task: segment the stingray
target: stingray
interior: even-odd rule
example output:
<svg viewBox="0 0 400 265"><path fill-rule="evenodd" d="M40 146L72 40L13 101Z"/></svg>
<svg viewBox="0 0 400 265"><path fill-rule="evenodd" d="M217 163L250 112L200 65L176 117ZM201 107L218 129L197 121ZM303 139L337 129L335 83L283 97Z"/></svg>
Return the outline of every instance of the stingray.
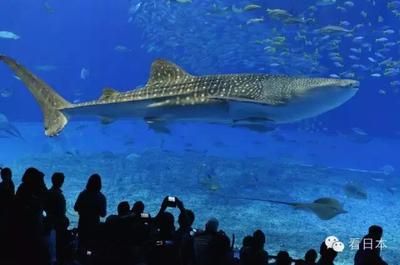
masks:
<svg viewBox="0 0 400 265"><path fill-rule="evenodd" d="M230 197L230 198L247 200L267 202L280 204L289 205L296 209L303 210L314 213L316 215L322 220L328 220L333 218L340 214L347 213L347 211L343 209L343 205L338 201L336 199L332 198L325 197L317 199L312 202L307 203L299 202L288 202L273 200L263 199L244 197Z"/></svg>
<svg viewBox="0 0 400 265"><path fill-rule="evenodd" d="M366 191L360 186L359 185L352 182L348 182L350 183L346 183L346 184L343 188L345 193L347 197L351 198L360 199L362 200L367 199L368 196Z"/></svg>

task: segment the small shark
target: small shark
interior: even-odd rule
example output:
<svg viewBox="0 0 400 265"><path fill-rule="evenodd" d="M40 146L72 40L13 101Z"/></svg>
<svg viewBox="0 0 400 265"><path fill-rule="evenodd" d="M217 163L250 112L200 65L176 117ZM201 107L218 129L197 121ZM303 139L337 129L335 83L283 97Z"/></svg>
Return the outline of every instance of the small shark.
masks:
<svg viewBox="0 0 400 265"><path fill-rule="evenodd" d="M14 71L16 76L22 80L36 99L44 114L44 127L46 136L57 136L66 125L70 117L81 116L95 116L100 117L103 123L109 123L119 118L140 118L153 125L174 121L203 121L213 123L224 123L229 125L260 129L261 125L269 126L282 123L287 123L315 116L335 108L342 104L354 96L358 89L359 81L344 79L295 77L264 74L230 74L195 76L188 73L178 66L165 60L157 60L153 62L149 80L144 87L125 92L120 92L106 87L99 99L77 104L70 103L54 91L51 87L13 59L0 54L0 59Z"/></svg>

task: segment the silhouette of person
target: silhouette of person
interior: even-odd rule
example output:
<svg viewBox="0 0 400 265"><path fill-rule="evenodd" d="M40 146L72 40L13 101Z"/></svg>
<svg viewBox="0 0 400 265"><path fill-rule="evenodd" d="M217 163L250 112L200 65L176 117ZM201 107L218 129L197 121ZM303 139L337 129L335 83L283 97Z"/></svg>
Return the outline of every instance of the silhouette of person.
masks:
<svg viewBox="0 0 400 265"><path fill-rule="evenodd" d="M62 253L62 249L66 242L62 242L63 236L66 232L65 224L70 222L66 216L66 201L61 189L64 182L65 177L63 173L57 172L53 174L51 179L52 183L52 187L48 190L45 203L46 218L46 222L49 230L54 229L55 233L56 255L57 260L61 264Z"/></svg>
<svg viewBox="0 0 400 265"><path fill-rule="evenodd" d="M0 245L0 263L6 263L6 259L7 260L11 259L10 254L9 238L12 236L9 229L11 220L10 216L14 198L15 194L15 188L14 184L12 180L12 172L10 168L0 168L1 171L0 174L2 181L0 184Z"/></svg>
<svg viewBox="0 0 400 265"><path fill-rule="evenodd" d="M218 230L219 225L219 221L215 218L211 218L206 224L204 231L200 231L196 232L193 238L194 256L195 260L195 264L202 265L216 265L231 264L233 261L233 253L232 249L230 245L230 240L222 230Z"/></svg>
<svg viewBox="0 0 400 265"><path fill-rule="evenodd" d="M338 253L332 248L328 248L324 241L323 243L322 241L320 248L320 258L317 263L317 265L334 265L334 261Z"/></svg>
<svg viewBox="0 0 400 265"><path fill-rule="evenodd" d="M230 265L234 262L232 247L231 249L230 241L229 237L226 235L224 231L220 230L212 239L210 242L209 246L210 252L210 259L208 264L213 265Z"/></svg>
<svg viewBox="0 0 400 265"><path fill-rule="evenodd" d="M382 242L383 231L382 227L376 225L372 225L369 229L368 234L364 236L359 245L359 249L356 253L354 260L354 265L387 265L387 263L381 258L380 253L382 247L383 241Z"/></svg>
<svg viewBox="0 0 400 265"><path fill-rule="evenodd" d="M48 190L46 202L46 213L52 224L56 227L58 221L63 222L62 219L66 218L66 201L61 188L64 182L65 177L63 173L57 172L52 175L51 181L52 179L52 187Z"/></svg>
<svg viewBox="0 0 400 265"><path fill-rule="evenodd" d="M35 168L31 167L26 170L22 178L22 182L18 188L15 197L15 203L13 211L13 225L15 256L18 264L48 264L50 256L49 257L47 241L44 236L45 232L43 219L44 203L46 197L47 189L44 180L44 174Z"/></svg>
<svg viewBox="0 0 400 265"><path fill-rule="evenodd" d="M95 244L97 232L99 231L100 217L106 217L106 198L101 191L102 187L101 177L97 174L94 174L89 177L85 190L80 193L78 197L74 206L74 210L79 214L78 228L79 242L79 246L78 246L80 254L84 254L91 253L87 251L92 251Z"/></svg>
<svg viewBox="0 0 400 265"><path fill-rule="evenodd" d="M175 232L174 217L170 212L162 211L157 215L156 228L157 233L155 234L152 247L148 256L147 261L149 265L155 265L172 264L181 265L182 263L180 254L179 247L175 239Z"/></svg>
<svg viewBox="0 0 400 265"><path fill-rule="evenodd" d="M241 253L241 256L242 254L244 260L243 260L242 264L249 265L267 264L268 262L268 253L264 250L264 246L266 241L265 234L260 230L256 230L253 234L253 236L246 239L246 246L243 246Z"/></svg>
<svg viewBox="0 0 400 265"><path fill-rule="evenodd" d="M133 204L131 212L136 216L138 216L144 212L145 206L143 202L141 201L137 201Z"/></svg>
<svg viewBox="0 0 400 265"><path fill-rule="evenodd" d="M298 260L294 263L297 265L316 265L316 261L318 257L318 253L313 249L311 249L307 251L305 255L304 260Z"/></svg>
<svg viewBox="0 0 400 265"><path fill-rule="evenodd" d="M0 184L0 220L1 220L5 217L6 217L11 207L12 202L14 198L15 192L15 188L14 184L12 180L12 172L10 168L2 168L0 172L1 179L2 181Z"/></svg>
<svg viewBox="0 0 400 265"><path fill-rule="evenodd" d="M194 211L186 209L179 214L178 221L179 227L176 232L176 240L177 240L181 250L183 264L191 264L194 262L193 243L193 238L192 234L196 231L192 228L195 218Z"/></svg>
<svg viewBox="0 0 400 265"><path fill-rule="evenodd" d="M218 233L219 221L215 218L211 218L206 224L204 231L198 231L194 236L193 242L194 246L194 250L195 264L202 265L207 265L211 263L212 255L210 246L211 242Z"/></svg>
<svg viewBox="0 0 400 265"><path fill-rule="evenodd" d="M244 237L242 242L242 246L240 250L240 264L243 265L251 264L250 255L252 254L253 238L252 236L248 235Z"/></svg>
<svg viewBox="0 0 400 265"><path fill-rule="evenodd" d="M279 251L276 258L275 265L291 265L292 261L291 257L290 257L288 252L286 251Z"/></svg>
<svg viewBox="0 0 400 265"><path fill-rule="evenodd" d="M157 264L182 264L182 258L180 248L180 244L179 237L176 231L174 223L174 216L170 213L165 210L169 207L174 208L178 208L182 216L181 223L185 226L189 223L186 219L186 211L184 207L183 202L176 197L166 196L162 203L159 211L157 215L154 220L154 228L156 232L153 237L153 244L150 252L148 256L147 260L150 265Z"/></svg>
<svg viewBox="0 0 400 265"><path fill-rule="evenodd" d="M123 201L119 203L117 207L117 215L109 215L111 216L107 217L106 222L109 221L113 220L111 219L116 219L121 218L130 214L131 214L129 202L127 201Z"/></svg>
<svg viewBox="0 0 400 265"><path fill-rule="evenodd" d="M318 259L318 254L316 250L312 249L311 249L307 251L304 258L306 259L304 259L305 261L305 265L316 265L317 257Z"/></svg>
<svg viewBox="0 0 400 265"><path fill-rule="evenodd" d="M109 264L128 264L129 260L131 237L131 221L128 217L131 215L130 206L127 201L123 201L118 204L117 211L117 215L112 215L108 216L105 222L106 242L107 257Z"/></svg>
<svg viewBox="0 0 400 265"><path fill-rule="evenodd" d="M153 221L149 213L144 213L145 206L142 201L136 201L133 205L131 211L131 215L127 217L131 225L130 229L131 245L132 243L131 254L131 260L133 264L140 264L145 263L147 255L147 251L153 247L154 242L152 241L151 234L154 233L152 225Z"/></svg>

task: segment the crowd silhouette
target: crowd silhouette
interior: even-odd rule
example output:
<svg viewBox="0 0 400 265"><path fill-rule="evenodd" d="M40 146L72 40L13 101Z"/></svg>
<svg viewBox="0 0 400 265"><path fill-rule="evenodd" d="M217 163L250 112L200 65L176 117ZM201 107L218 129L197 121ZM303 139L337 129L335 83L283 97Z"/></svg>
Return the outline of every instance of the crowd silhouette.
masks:
<svg viewBox="0 0 400 265"><path fill-rule="evenodd" d="M79 215L78 227L71 229L69 220L66 215L67 209L62 189L65 177L63 173L57 172L52 175L52 187L47 189L44 179L44 173L32 167L26 170L16 193L12 177L12 171L8 168L1 168L0 199L0 264L9 265L85 265L106 265L110 264L123 265L261 265L269 264L282 265L332 265L338 254L333 248L329 248L323 240L318 256L317 250L311 249L305 254L304 259L297 259L290 257L288 251L281 251L274 257L266 251L266 237L263 231L257 230L243 239L241 249L236 251L234 247L235 237L230 238L219 226L219 221L212 217L205 225L204 229L194 229L195 213L191 210L186 208L180 198L168 196L164 198L159 211L154 217L145 212L145 204L141 201L135 201L131 208L128 200L118 203L117 214L109 215L102 223L101 218L106 217L106 197L102 192L102 183L100 175L94 174L89 177L86 187L79 195L73 208ZM354 265L383 265L388 264L381 258L379 245L383 232L381 227L373 225L360 242L354 258ZM169 212L169 208L180 209L176 229L174 215ZM366 248L366 243L371 243L370 247Z"/></svg>

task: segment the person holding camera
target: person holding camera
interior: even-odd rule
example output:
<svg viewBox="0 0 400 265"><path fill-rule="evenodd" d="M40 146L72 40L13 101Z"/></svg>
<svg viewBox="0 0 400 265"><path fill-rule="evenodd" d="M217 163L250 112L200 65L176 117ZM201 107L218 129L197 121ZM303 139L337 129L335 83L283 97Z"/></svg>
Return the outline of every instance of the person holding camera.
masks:
<svg viewBox="0 0 400 265"><path fill-rule="evenodd" d="M150 242L150 249L147 258L148 265L174 264L179 265L183 265L182 261L180 247L177 237L176 231L174 223L175 221L174 216L170 212L166 211L168 207L173 208L178 208L181 213L185 213L185 209L182 201L176 197L168 196L164 198L161 207L157 215L153 221L153 229L154 233Z"/></svg>

